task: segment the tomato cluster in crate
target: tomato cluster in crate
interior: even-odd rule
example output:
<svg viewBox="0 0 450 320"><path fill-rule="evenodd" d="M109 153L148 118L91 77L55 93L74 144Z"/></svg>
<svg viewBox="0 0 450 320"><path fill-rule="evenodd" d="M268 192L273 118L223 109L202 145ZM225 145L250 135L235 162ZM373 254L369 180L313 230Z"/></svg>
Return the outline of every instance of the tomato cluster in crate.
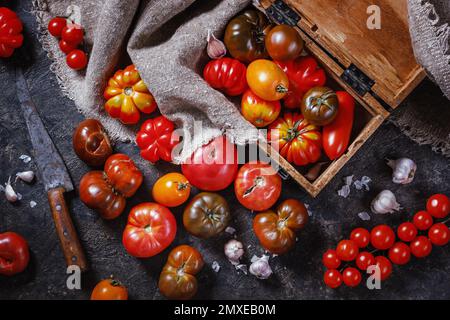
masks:
<svg viewBox="0 0 450 320"><path fill-rule="evenodd" d="M329 249L323 255L322 263L327 269L324 274L324 281L327 286L334 289L344 284L350 287L358 286L362 279L361 271L366 272L370 266L377 266L379 270L379 280L384 281L390 276L393 270L392 264L399 265L407 264L411 260L411 255L417 258L425 258L431 253L433 245L438 246L445 246L450 240L450 231L445 222L436 222L432 219L444 219L450 214L450 202L448 197L442 194L435 194L428 199L425 211L420 211L415 214L412 222L404 222L397 227L397 238L401 241L396 241L396 234L392 228L386 225L379 225L373 228L370 232L363 228L357 228L352 231L349 239L341 240L335 250ZM375 268L367 272L374 274ZM374 250L368 249L369 244Z"/></svg>
<svg viewBox="0 0 450 320"><path fill-rule="evenodd" d="M335 91L325 86L327 81L325 72L312 56L303 56L304 42L295 28L287 25L273 26L262 12L254 10L247 10L230 21L225 30L224 43L231 57L224 57L226 50L215 56L209 53L218 51L208 49L208 53L213 59L204 68L203 77L209 85L229 96L242 96L241 105L241 112L244 118L258 128L268 128L268 142L286 159L291 163L301 166L315 163L322 157L322 149L330 160L335 160L345 152L348 146L353 125L355 102L352 96L344 91ZM219 47L220 41L213 37L209 39L208 47Z"/></svg>

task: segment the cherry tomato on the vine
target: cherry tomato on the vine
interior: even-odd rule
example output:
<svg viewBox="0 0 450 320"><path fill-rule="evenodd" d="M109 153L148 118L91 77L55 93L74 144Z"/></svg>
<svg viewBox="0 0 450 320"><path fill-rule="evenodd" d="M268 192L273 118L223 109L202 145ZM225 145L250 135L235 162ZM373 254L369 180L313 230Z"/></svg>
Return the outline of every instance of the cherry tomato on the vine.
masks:
<svg viewBox="0 0 450 320"><path fill-rule="evenodd" d="M409 262L411 257L411 251L408 245L402 242L396 242L390 249L388 255L389 255L389 259L395 264L399 265L403 265Z"/></svg>
<svg viewBox="0 0 450 320"><path fill-rule="evenodd" d="M67 55L66 59L67 65L71 68L75 70L80 70L85 68L87 64L88 60L86 54L81 50L77 49L72 51Z"/></svg>
<svg viewBox="0 0 450 320"><path fill-rule="evenodd" d="M83 40L84 34L84 30L80 26L72 24L69 24L63 28L61 34L61 38L67 42L72 44L75 45L79 45Z"/></svg>
<svg viewBox="0 0 450 320"><path fill-rule="evenodd" d="M324 281L327 286L333 289L338 288L342 283L343 282L342 275L338 270L334 269L329 269L331 270L327 270L324 274Z"/></svg>
<svg viewBox="0 0 450 320"><path fill-rule="evenodd" d="M340 266L341 262L337 257L336 251L331 249L329 249L323 254L322 261L324 266L328 269L336 269Z"/></svg>
<svg viewBox="0 0 450 320"><path fill-rule="evenodd" d="M397 235L399 239L405 242L410 242L416 238L418 231L416 227L413 223L409 222L405 222L401 224L400 225L397 230Z"/></svg>
<svg viewBox="0 0 450 320"><path fill-rule="evenodd" d="M414 225L420 230L427 230L431 227L433 223L433 219L431 215L426 211L419 211L414 215L413 220Z"/></svg>
<svg viewBox="0 0 450 320"><path fill-rule="evenodd" d="M356 259L356 264L358 268L364 271L367 270L368 267L375 264L376 263L375 258L372 253L368 252L362 252L360 253L359 253Z"/></svg>
<svg viewBox="0 0 450 320"><path fill-rule="evenodd" d="M411 254L412 253L415 257L419 258L423 258L427 256L431 253L432 249L432 245L431 240L424 236L419 236L414 240L410 243Z"/></svg>
<svg viewBox="0 0 450 320"><path fill-rule="evenodd" d="M370 235L369 231L363 228L356 228L351 232L350 239L354 241L358 246L360 248L362 248L367 247L370 241Z"/></svg>
<svg viewBox="0 0 450 320"><path fill-rule="evenodd" d="M391 227L390 227L386 225L379 225L375 227L374 227L371 232L371 243L374 248L381 250L386 250L390 248L394 244L395 240L395 234Z"/></svg>
<svg viewBox="0 0 450 320"><path fill-rule="evenodd" d="M55 37L61 37L63 29L65 28L67 24L67 20L65 18L61 17L56 17L52 19L51 19L48 24L48 30L51 35Z"/></svg>
<svg viewBox="0 0 450 320"><path fill-rule="evenodd" d="M435 224L430 228L428 232L428 236L433 245L441 246L445 245L449 242L450 238L450 231L448 226L442 223L439 223Z"/></svg>
<svg viewBox="0 0 450 320"><path fill-rule="evenodd" d="M66 54L68 54L73 51L77 48L77 45L74 45L65 41L66 40L61 39L59 42L59 47L62 52Z"/></svg>
<svg viewBox="0 0 450 320"><path fill-rule="evenodd" d="M348 286L349 287L355 287L360 284L360 283L362 279L361 273L357 269L352 267L349 267L343 270L342 276L344 284Z"/></svg>
<svg viewBox="0 0 450 320"><path fill-rule="evenodd" d="M390 260L383 256L379 256L375 257L376 264L379 269L380 273L380 280L383 281L385 280L391 275L392 271L392 264L390 261Z"/></svg>
<svg viewBox="0 0 450 320"><path fill-rule="evenodd" d="M354 260L357 256L359 252L359 250L358 246L355 241L351 240L341 240L338 244L336 249L337 257L341 260L346 261L350 261Z"/></svg>
<svg viewBox="0 0 450 320"><path fill-rule="evenodd" d="M443 218L447 217L450 212L450 201L448 197L446 195L442 194L435 194L430 197L427 202L427 210L433 217L438 218Z"/></svg>

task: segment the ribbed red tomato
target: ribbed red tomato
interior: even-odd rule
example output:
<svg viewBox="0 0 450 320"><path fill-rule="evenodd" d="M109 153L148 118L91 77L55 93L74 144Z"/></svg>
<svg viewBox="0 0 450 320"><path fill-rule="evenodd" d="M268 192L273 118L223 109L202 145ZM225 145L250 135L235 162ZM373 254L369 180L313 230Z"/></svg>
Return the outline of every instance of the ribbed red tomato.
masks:
<svg viewBox="0 0 450 320"><path fill-rule="evenodd" d="M247 87L246 73L247 69L245 65L236 59L225 57L219 59L213 60L208 63L204 69L203 76L206 82L212 87L230 96L237 96L243 94Z"/></svg>
<svg viewBox="0 0 450 320"><path fill-rule="evenodd" d="M15 12L5 7L0 7L0 58L5 58L9 57L13 54L14 50L22 46L23 42L23 37L22 33L23 27L22 23L20 19Z"/></svg>

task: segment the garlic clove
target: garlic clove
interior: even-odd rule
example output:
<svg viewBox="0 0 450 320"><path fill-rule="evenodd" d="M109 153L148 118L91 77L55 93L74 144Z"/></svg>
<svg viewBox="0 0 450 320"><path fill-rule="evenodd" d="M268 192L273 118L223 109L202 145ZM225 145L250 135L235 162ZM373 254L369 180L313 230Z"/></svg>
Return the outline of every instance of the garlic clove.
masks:
<svg viewBox="0 0 450 320"><path fill-rule="evenodd" d="M376 198L372 201L371 205L371 209L373 213L379 214L383 214L392 213L396 211L399 211L401 208L400 204L396 201L396 198L394 194L389 190L384 190L378 194Z"/></svg>
<svg viewBox="0 0 450 320"><path fill-rule="evenodd" d="M20 172L16 173L16 177L17 177L23 181L29 183L33 181L35 175L33 171L22 171L24 172Z"/></svg>
<svg viewBox="0 0 450 320"><path fill-rule="evenodd" d="M417 170L417 166L414 161L408 158L401 158L396 160L387 159L387 165L393 169L392 181L397 184L408 184L412 182L415 176Z"/></svg>
<svg viewBox="0 0 450 320"><path fill-rule="evenodd" d="M268 262L269 260L269 256L265 255L261 257L253 256L251 260L251 264L249 268L249 272L253 275L260 279L264 280L269 278L272 274L273 272Z"/></svg>
<svg viewBox="0 0 450 320"><path fill-rule="evenodd" d="M5 185L5 191L4 189L5 195L6 197L9 202L17 202L15 201L19 200L19 196L14 190L11 185L11 177L9 177L8 181Z"/></svg>
<svg viewBox="0 0 450 320"><path fill-rule="evenodd" d="M221 58L225 56L227 52L226 48L223 42L216 38L213 33L209 30L208 29L207 44L207 52L208 56L212 59L217 59Z"/></svg>
<svg viewBox="0 0 450 320"><path fill-rule="evenodd" d="M240 260L244 253L244 249L243 245L240 241L233 239L227 242L224 247L224 252L229 261L234 265L238 265Z"/></svg>

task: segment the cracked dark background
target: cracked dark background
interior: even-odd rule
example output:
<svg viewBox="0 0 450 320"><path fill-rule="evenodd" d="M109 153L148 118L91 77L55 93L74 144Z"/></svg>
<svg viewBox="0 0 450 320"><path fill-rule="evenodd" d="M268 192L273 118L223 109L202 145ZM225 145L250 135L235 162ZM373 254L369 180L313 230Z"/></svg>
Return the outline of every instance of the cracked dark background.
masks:
<svg viewBox="0 0 450 320"><path fill-rule="evenodd" d="M207 264L199 276L199 291L196 298L213 299L450 299L450 247L435 247L429 257L421 260L415 259L405 266L395 266L391 278L382 284L382 290L369 290L363 286L351 289L344 286L337 290L327 289L322 280L324 269L320 260L324 251L335 246L339 240L348 237L352 229L360 226L370 228L377 224L385 223L395 227L418 211L424 209L427 197L435 193L450 194L450 168L448 159L432 152L430 147L417 145L402 134L399 129L387 120L338 174L316 199L312 199L293 180L284 182L281 200L292 197L308 203L313 214L308 225L298 236L299 240L294 250L285 256L272 258L270 262L275 274L265 282L238 272L223 256L223 244L232 236L226 233L213 240L199 240L187 234L181 223L181 207L173 210L178 222L178 234L170 249L179 244L193 244L203 255ZM120 242L129 209L135 204L152 200L149 191L158 177L169 171L179 171L179 167L164 162L153 166L141 159L135 145L118 143L114 151L129 154L144 174L145 181L122 215L114 221L105 221L81 203L76 190L65 196L91 267L90 271L82 276L82 290L69 290L66 286L66 267L54 227L43 186L38 179L31 186L18 181L14 188L24 196L17 204L10 204L0 193L0 232L13 231L20 233L28 240L31 250L31 261L26 271L13 277L0 276L0 299L87 299L96 282L113 274L128 287L131 299L162 299L157 287L159 273L166 260L169 249L154 258L139 260L128 255ZM49 133L64 159L76 188L82 176L90 169L72 152L72 131L83 118L77 111L72 101L62 96L55 77L49 70L50 62L37 40L36 23L30 12L30 2L21 1L15 9L24 21L27 45L34 59L25 72L33 98ZM34 156L26 127L16 95L13 62L1 60L0 65L0 183L6 182L9 176L26 169L36 170L34 162L25 165L18 157L23 154ZM248 247L244 261L248 263L253 254L261 255L264 251L258 244L251 227L253 215L238 204L232 188L219 192L228 199L234 219L232 226L237 229L237 237ZM370 221L364 222L356 215L362 211L368 211L371 200L383 189L391 189L404 209L398 213L390 215L373 215ZM386 157L409 157L415 160L419 168L414 182L404 187L391 183L391 169L383 162ZM352 190L350 197L345 199L336 195L343 182L343 177L353 174L357 180L367 174L372 180L370 192ZM429 103L448 103L434 85L427 81L420 85L409 99L426 93L437 100ZM222 267L216 274L210 266L215 259ZM32 199L38 205L32 209L29 204Z"/></svg>

